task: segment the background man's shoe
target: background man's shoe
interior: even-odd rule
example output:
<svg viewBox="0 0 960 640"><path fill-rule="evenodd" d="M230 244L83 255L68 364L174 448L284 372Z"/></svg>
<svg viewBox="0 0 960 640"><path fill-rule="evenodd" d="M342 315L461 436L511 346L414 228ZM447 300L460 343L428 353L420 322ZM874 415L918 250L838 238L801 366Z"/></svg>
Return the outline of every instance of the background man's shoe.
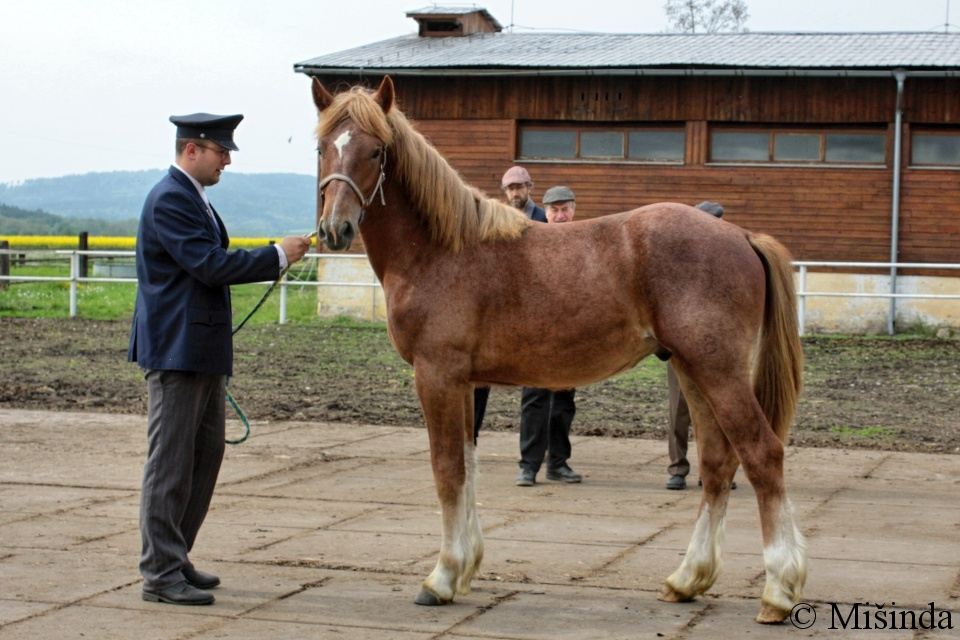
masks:
<svg viewBox="0 0 960 640"><path fill-rule="evenodd" d="M215 599L213 595L189 585L185 580L163 589L149 589L144 587L142 593L143 601L158 602L181 605L209 605L214 603Z"/></svg>
<svg viewBox="0 0 960 640"><path fill-rule="evenodd" d="M528 469L522 468L517 477L515 482L516 486L533 486L535 483L535 472Z"/></svg>
<svg viewBox="0 0 960 640"><path fill-rule="evenodd" d="M546 474L547 480L558 481L562 481L568 483L580 483L582 480L582 475L575 472L567 465L553 469L548 469Z"/></svg>
<svg viewBox="0 0 960 640"><path fill-rule="evenodd" d="M666 488L670 490L684 490L686 487L686 481L684 476L678 475L671 475L666 484Z"/></svg>
<svg viewBox="0 0 960 640"><path fill-rule="evenodd" d="M216 588L220 583L220 580L218 576L198 570L192 567L183 567L182 572L188 584L193 587L204 590Z"/></svg>

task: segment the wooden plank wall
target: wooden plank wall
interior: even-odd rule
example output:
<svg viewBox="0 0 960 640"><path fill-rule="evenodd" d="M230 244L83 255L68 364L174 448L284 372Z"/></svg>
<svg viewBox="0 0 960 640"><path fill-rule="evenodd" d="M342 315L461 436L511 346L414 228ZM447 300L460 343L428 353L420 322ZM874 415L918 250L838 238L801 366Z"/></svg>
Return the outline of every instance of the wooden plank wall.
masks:
<svg viewBox="0 0 960 640"><path fill-rule="evenodd" d="M728 220L752 230L773 234L788 246L798 260L885 261L889 259L892 179L891 168L724 167L706 165L710 123L851 125L862 124L893 126L896 84L892 78L641 77L637 78L461 78L397 77L398 104L467 181L497 198L502 171L515 163L517 122L683 122L687 132L687 162L683 166L546 162L526 163L536 183L535 198L553 184L567 184L578 193L578 217L589 218L661 201L696 203L707 198L724 204ZM960 171L909 168L905 152L902 179L900 259L906 262L960 262ZM960 78L907 80L905 100L905 124L960 125ZM380 77L365 80L374 87Z"/></svg>

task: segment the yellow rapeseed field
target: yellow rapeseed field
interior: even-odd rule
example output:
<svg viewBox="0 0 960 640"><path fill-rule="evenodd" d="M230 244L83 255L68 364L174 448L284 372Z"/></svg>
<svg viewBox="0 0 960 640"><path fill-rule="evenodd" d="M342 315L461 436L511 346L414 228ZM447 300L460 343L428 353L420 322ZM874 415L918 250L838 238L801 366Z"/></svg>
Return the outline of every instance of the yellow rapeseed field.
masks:
<svg viewBox="0 0 960 640"><path fill-rule="evenodd" d="M38 249L53 250L76 249L78 245L78 236L24 235L0 235L0 240L7 240L11 249ZM89 250L134 250L136 243L136 238L132 236L95 236L91 235L88 239ZM230 238L230 247L248 249L264 246L272 240L279 242L280 238L261 238Z"/></svg>

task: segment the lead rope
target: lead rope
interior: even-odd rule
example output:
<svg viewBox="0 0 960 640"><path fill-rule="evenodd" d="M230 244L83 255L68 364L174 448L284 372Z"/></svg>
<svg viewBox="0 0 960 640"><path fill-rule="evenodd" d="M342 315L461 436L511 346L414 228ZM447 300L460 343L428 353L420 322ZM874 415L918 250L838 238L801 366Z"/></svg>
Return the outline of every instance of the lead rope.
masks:
<svg viewBox="0 0 960 640"><path fill-rule="evenodd" d="M227 390L231 376L227 376L225 384L226 396L227 401L231 406L245 428L245 432L243 436L233 440L225 438L225 443L233 445L240 444L247 440L250 434L251 429L249 421L247 417L228 389ZM289 270L290 264L282 270L277 279L270 285L253 308L231 332L231 337L237 334L254 314L259 310L276 287L283 279ZM317 235L316 231L304 235L304 238L312 238Z"/></svg>

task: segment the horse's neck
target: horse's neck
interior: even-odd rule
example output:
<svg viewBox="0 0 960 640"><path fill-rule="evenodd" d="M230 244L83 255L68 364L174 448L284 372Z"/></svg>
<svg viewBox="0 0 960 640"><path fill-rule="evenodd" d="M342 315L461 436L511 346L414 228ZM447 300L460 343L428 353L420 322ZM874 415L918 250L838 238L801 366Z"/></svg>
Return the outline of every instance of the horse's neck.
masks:
<svg viewBox="0 0 960 640"><path fill-rule="evenodd" d="M385 274L392 270L408 272L419 259L423 258L424 253L439 249L431 239L426 225L421 221L419 213L414 207L401 186L391 181L384 187L386 206L380 206L376 212L372 212L361 228L364 245L371 265L378 279L383 283Z"/></svg>

